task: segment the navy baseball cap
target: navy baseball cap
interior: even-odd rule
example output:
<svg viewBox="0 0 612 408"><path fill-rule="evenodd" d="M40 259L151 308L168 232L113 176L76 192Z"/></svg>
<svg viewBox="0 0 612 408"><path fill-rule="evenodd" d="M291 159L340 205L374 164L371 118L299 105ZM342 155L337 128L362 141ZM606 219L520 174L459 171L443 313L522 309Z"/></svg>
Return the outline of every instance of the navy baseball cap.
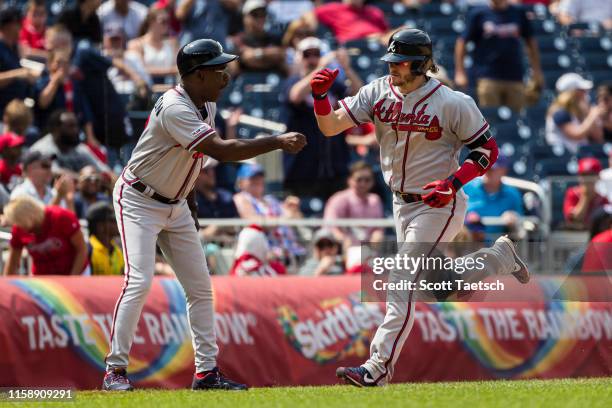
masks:
<svg viewBox="0 0 612 408"><path fill-rule="evenodd" d="M7 25L11 23L17 22L21 23L22 15L19 9L11 5L5 5L0 7L0 27Z"/></svg>
<svg viewBox="0 0 612 408"><path fill-rule="evenodd" d="M493 168L495 169L500 168L508 169L510 166L511 162L510 158L504 155L500 154L495 162L492 167Z"/></svg>
<svg viewBox="0 0 612 408"><path fill-rule="evenodd" d="M240 180L245 179L249 179L259 175L263 176L265 173L263 168L258 164L250 164L246 163L248 164L243 164L240 168L237 173L237 179Z"/></svg>
<svg viewBox="0 0 612 408"><path fill-rule="evenodd" d="M93 225L98 222L109 221L115 221L115 214L112 205L106 202L96 202L90 206L87 212L86 217L87 222L88 220L88 225Z"/></svg>
<svg viewBox="0 0 612 408"><path fill-rule="evenodd" d="M55 157L54 155L40 152L41 151L37 151L29 150L22 158L22 163L24 168L37 161L42 161L51 162Z"/></svg>

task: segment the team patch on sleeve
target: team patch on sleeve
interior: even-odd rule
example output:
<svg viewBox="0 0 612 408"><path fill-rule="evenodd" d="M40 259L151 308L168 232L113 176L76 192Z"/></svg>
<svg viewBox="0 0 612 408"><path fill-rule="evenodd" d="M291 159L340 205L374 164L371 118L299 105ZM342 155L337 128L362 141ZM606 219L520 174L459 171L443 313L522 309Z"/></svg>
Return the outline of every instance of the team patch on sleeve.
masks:
<svg viewBox="0 0 612 408"><path fill-rule="evenodd" d="M203 125L195 131L193 131L191 135L192 135L193 141L187 146L187 150L191 150L193 148L202 140L207 136L214 132L215 130L209 126L207 125Z"/></svg>

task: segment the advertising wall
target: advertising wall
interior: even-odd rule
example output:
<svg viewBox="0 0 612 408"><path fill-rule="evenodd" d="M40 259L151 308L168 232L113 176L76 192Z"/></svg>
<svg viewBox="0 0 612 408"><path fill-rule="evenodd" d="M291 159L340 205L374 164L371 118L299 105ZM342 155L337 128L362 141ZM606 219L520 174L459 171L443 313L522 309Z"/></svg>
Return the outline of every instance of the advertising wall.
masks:
<svg viewBox="0 0 612 408"><path fill-rule="evenodd" d="M414 328L400 357L393 382L595 376L610 376L612 372L612 302L527 302L417 303ZM214 278L216 318L215 325L220 349L219 364L225 373L252 386L334 384L336 366L358 365L368 357L369 340L384 316L384 303L360 303L360 278L356 276L323 278L288 277L284 278ZM120 277L51 277L47 278L0 278L0 386L70 386L82 389L100 388L114 306L123 283ZM129 374L137 386L183 388L190 383L193 372L193 355L182 289L175 279L156 278L141 317L132 350Z"/></svg>

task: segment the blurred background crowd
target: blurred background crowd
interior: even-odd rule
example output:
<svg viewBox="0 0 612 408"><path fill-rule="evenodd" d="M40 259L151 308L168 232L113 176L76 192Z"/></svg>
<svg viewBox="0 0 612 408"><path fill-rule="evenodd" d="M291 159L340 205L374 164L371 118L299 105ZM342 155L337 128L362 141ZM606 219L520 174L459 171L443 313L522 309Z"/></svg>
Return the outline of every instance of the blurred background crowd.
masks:
<svg viewBox="0 0 612 408"><path fill-rule="evenodd" d="M612 0L406 0L402 1L212 0L51 0L0 1L0 196L4 274L123 274L123 260L111 200L112 186L135 145L156 98L178 82L175 57L180 46L196 38L213 38L241 59L231 67L233 79L218 104L217 132L224 138L249 138L291 130L305 134L309 144L298 155L269 154L251 163L220 164L211 159L201 171L196 187L200 218L242 222L203 222L200 232L212 273L241 276L294 274L315 275L361 272L360 242L395 241L391 218L391 197L382 180L378 148L372 125L364 125L332 138L325 138L317 128L309 84L312 73L324 67L340 68L340 75L330 92L334 103L387 71L380 58L393 31L399 27L418 27L431 34L439 80L474 97L490 125L500 147L501 157L490 172L464 188L470 197L465 229L458 241L486 241L504 232L530 240L564 237L583 243L612 242L612 42ZM307 221L320 220L354 220L342 226ZM156 273L173 274L160 256ZM576 254L574 267L579 269L584 250ZM378 218L381 223L361 223Z"/></svg>

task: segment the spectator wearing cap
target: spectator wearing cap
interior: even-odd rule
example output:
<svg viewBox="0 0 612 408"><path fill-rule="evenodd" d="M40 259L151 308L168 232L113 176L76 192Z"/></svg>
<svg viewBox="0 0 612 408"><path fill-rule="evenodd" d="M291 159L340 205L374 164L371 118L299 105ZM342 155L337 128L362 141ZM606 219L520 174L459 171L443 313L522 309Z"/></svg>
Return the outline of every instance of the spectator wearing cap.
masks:
<svg viewBox="0 0 612 408"><path fill-rule="evenodd" d="M76 192L74 198L76 214L79 219L84 219L90 207L97 203L101 202L106 203L110 202L110 197L103 192L103 183L102 176L98 170L93 166L85 166L79 173Z"/></svg>
<svg viewBox="0 0 612 408"><path fill-rule="evenodd" d="M54 206L44 206L40 201L28 196L13 197L3 210L7 220L12 227L8 259L4 269L4 275L14 275L18 273L23 248L26 248L32 259L32 275L80 275L86 270L88 264L87 247L77 218L75 214L63 208Z"/></svg>
<svg viewBox="0 0 612 408"><path fill-rule="evenodd" d="M118 229L112 205L106 202L98 202L88 208L86 217L88 225L89 237L88 249L89 261L92 275L123 275L124 267L123 253L117 243L119 239Z"/></svg>
<svg viewBox="0 0 612 408"><path fill-rule="evenodd" d="M327 137L322 134L317 124L313 109L313 100L310 87L310 81L314 73L336 61L342 68L345 77L349 79L349 87L342 81L335 81L329 91L332 103L347 96L354 95L363 83L357 74L352 70L346 50L342 48L324 55L321 39L309 36L298 43L295 63L297 74L290 76L283 85L282 98L287 128L297 131L305 135L308 143L302 151L295 155L283 154L284 176L284 188L292 194L299 196L318 196L326 199L344 187L350 159L350 150L344 137Z"/></svg>
<svg viewBox="0 0 612 408"><path fill-rule="evenodd" d="M99 18L96 12L101 2L100 0L77 0L73 6L65 8L58 17L57 21L68 29L77 43L81 40L87 40L94 44L100 44L102 41L102 26Z"/></svg>
<svg viewBox="0 0 612 408"><path fill-rule="evenodd" d="M565 220L569 226L579 229L586 229L589 225L594 211L608 203L607 199L596 192L595 187L596 183L599 179L598 174L602 169L602 165L596 158L590 157L579 159L578 165L579 185L567 189L565 195L563 208Z"/></svg>
<svg viewBox="0 0 612 408"><path fill-rule="evenodd" d="M96 139L93 130L93 116L90 105L80 87L79 81L73 80L70 74L70 52L66 47L49 51L45 70L34 86L34 117L36 126L40 129L46 129L51 113L59 109L66 110L74 113L89 139Z"/></svg>
<svg viewBox="0 0 612 408"><path fill-rule="evenodd" d="M215 40L225 46L228 35L229 14L224 7L238 9L240 5L240 1L222 0L176 0L175 9L175 14L182 27L179 37L179 42L181 46L197 39L202 38L207 38Z"/></svg>
<svg viewBox="0 0 612 408"><path fill-rule="evenodd" d="M165 10L168 14L170 19L169 23L170 25L170 29L169 33L172 38L178 38L181 31L181 23L176 16L176 11L175 7L178 0L157 0L150 6L156 9L160 9Z"/></svg>
<svg viewBox="0 0 612 408"><path fill-rule="evenodd" d="M311 29L316 32L319 24L326 26L334 35L337 41L341 44L362 38L376 36L382 39L388 35L389 25L385 18L383 11L379 8L373 5L366 5L364 0L344 0L341 2L331 2L319 5L314 10L303 15L301 20L306 22Z"/></svg>
<svg viewBox="0 0 612 408"><path fill-rule="evenodd" d="M195 183L195 196L198 210L197 213L198 218L240 218L233 199L232 195L229 191L216 187L216 168L219 163L211 157L201 171ZM222 228L214 225L210 225L200 230L200 235L207 241L217 238L221 235L231 235L232 229Z"/></svg>
<svg viewBox="0 0 612 408"><path fill-rule="evenodd" d="M467 212L470 216L471 223L476 223L481 221L483 217L501 217L502 225L485 225L484 231L487 238L504 233L516 233L520 227L519 223L520 217L524 214L522 196L519 190L504 183L502 179L507 173L510 161L506 156L500 155L492 168L481 177L466 185L465 192L468 196Z"/></svg>
<svg viewBox="0 0 612 408"><path fill-rule="evenodd" d="M146 6L136 1L128 0L107 0L96 10L104 30L110 24L118 25L123 28L127 41L137 37L140 28L146 17L148 11Z"/></svg>
<svg viewBox="0 0 612 408"><path fill-rule="evenodd" d="M607 30L612 30L612 2L608 1L594 0L560 0L558 8L558 19L561 24L565 25L569 25L577 23L599 23Z"/></svg>
<svg viewBox="0 0 612 408"><path fill-rule="evenodd" d="M238 236L234 257L234 261L229 273L230 276L247 277L256 277L285 275L287 273L286 268L281 262L273 259L269 259L271 252L267 238L262 228L256 225L251 225L243 229Z"/></svg>
<svg viewBox="0 0 612 408"><path fill-rule="evenodd" d="M322 228L315 233L312 240L313 245L312 252L312 256L308 258L298 273L301 275L310 276L333 275L339 275L345 273L345 268L342 256L342 250L340 242L337 240L332 231L326 228Z"/></svg>
<svg viewBox="0 0 612 408"><path fill-rule="evenodd" d="M383 218L383 206L379 196L371 192L374 185L374 174L371 166L365 162L359 161L351 164L347 182L348 188L332 195L325 205L324 220L347 219L368 219ZM338 241L343 243L345 250L362 242L381 242L384 236L382 228L369 227L364 229L355 227L347 228L336 227L331 230Z"/></svg>
<svg viewBox="0 0 612 408"><path fill-rule="evenodd" d="M18 46L19 33L21 28L21 14L19 10L11 6L3 5L0 8L0 115L2 115L7 104L14 99L23 99L28 96L30 84L36 80L36 74L32 70L21 67Z"/></svg>
<svg viewBox="0 0 612 408"><path fill-rule="evenodd" d="M249 219L255 222L268 218L302 218L299 209L299 198L292 196L287 197L282 205L274 196L265 194L265 174L262 166L247 163L240 167L237 174L238 193L234 195L234 202L241 218ZM272 250L278 258L283 259L288 263L301 256L305 253L304 249L299 245L294 230L288 227L280 226L273 228L267 229L266 233Z"/></svg>
<svg viewBox="0 0 612 408"><path fill-rule="evenodd" d="M45 35L47 20L46 2L43 0L28 0L26 7L26 14L23 20L19 38L19 42L23 57L46 58Z"/></svg>
<svg viewBox="0 0 612 408"><path fill-rule="evenodd" d="M140 61L154 81L158 83L163 82L170 76L175 77L178 73L176 65L176 56L178 52L178 42L176 38L169 36L170 30L170 16L167 9L153 6L149 9L146 19L140 28L138 37L128 42L128 51L136 53L139 57Z"/></svg>
<svg viewBox="0 0 612 408"><path fill-rule="evenodd" d="M88 147L83 143L81 143L79 135L80 131L79 124L76 115L72 112L61 110L57 110L50 115L48 122L49 133L32 145L31 150L39 152L47 156L54 157L54 162L58 168L65 170L72 173L77 173L85 166L92 165L102 172L107 172L111 170L96 157Z"/></svg>
<svg viewBox="0 0 612 408"><path fill-rule="evenodd" d="M287 72L285 48L282 45L282 39L266 31L267 3L263 0L247 0L242 8L244 31L234 38L234 42L237 52L240 57L239 62L241 71L275 71L283 74Z"/></svg>
<svg viewBox="0 0 612 408"><path fill-rule="evenodd" d="M103 48L103 54L111 60L113 65L108 71L108 76L117 93L129 97L146 100L150 99L150 88L152 85L152 80L138 55L132 52L126 52L126 40L125 33L121 25L116 22L111 22L104 27ZM145 101L143 109L150 108Z"/></svg>
<svg viewBox="0 0 612 408"><path fill-rule="evenodd" d="M25 138L11 132L0 135L0 182L10 190L12 187L16 185L22 174L22 167L20 162L23 146L25 142Z"/></svg>
<svg viewBox="0 0 612 408"><path fill-rule="evenodd" d="M23 157L23 181L14 188L11 193L11 199L16 198L23 195L31 197L41 202L45 205L57 206L61 206L75 213L74 202L74 181L69 175L65 174L60 175L55 181L52 189L50 185L53 178L51 157L40 152L36 151L30 151Z"/></svg>
<svg viewBox="0 0 612 408"><path fill-rule="evenodd" d="M478 80L476 85L479 104L482 107L494 107L504 105L515 111L521 110L525 102L525 92L523 58L521 39L525 42L527 54L533 73L533 80L540 88L544 85L537 42L533 34L533 29L524 9L519 5L509 4L509 0L491 0L488 5L474 8L468 12L465 31L457 40L455 47L455 83L460 89L469 86L464 63L466 52L466 43L473 42L475 46L473 55L476 76Z"/></svg>
<svg viewBox="0 0 612 408"><path fill-rule="evenodd" d="M546 140L549 145L560 145L573 154L577 153L579 146L588 144L590 142L603 143L603 131L598 125L603 114L602 105L589 106L588 97L588 91L592 89L593 83L576 73L566 73L557 80L556 87L558 94L548 110L546 121Z"/></svg>

